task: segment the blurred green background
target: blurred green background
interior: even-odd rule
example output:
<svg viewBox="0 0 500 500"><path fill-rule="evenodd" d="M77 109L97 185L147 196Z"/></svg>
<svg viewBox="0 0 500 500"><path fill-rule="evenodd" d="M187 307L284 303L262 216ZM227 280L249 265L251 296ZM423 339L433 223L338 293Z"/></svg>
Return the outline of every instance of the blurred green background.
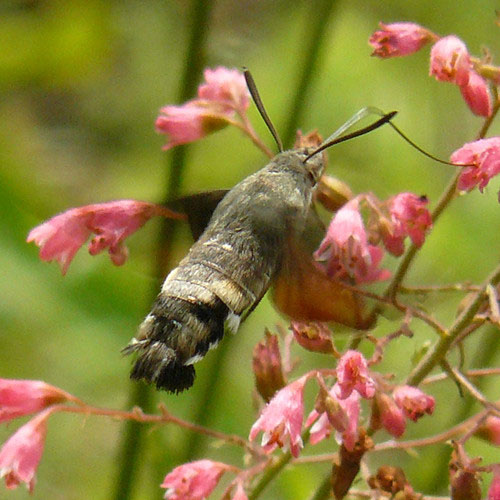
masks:
<svg viewBox="0 0 500 500"><path fill-rule="evenodd" d="M456 33L477 56L484 45L498 55L500 29L495 23L495 1L336 1L232 0L208 1L2 0L0 6L0 203L2 216L0 238L0 377L41 379L71 392L93 405L127 409L133 384L128 379L130 360L121 358L120 350L130 340L160 286L155 249L161 224L155 220L129 239L130 259L122 268L112 266L106 254L93 258L81 250L63 279L56 264L41 263L36 246L24 243L28 230L56 213L75 206L123 198L160 201L166 197L173 153L160 151L165 139L155 134L153 124L160 106L177 102L201 79L200 66L250 67L276 128L285 135L287 127L317 128L325 137L366 104L400 112L396 123L420 145L442 158L476 136L482 122L469 112L456 87L428 78L428 49L409 57L383 61L371 57L367 40L380 22L415 21L442 35ZM124 424L107 419L62 414L52 417L34 496L35 500L118 499L161 499L160 481L171 468L189 459L208 457L243 466L241 450L215 444L173 427L145 428L133 474L120 474L124 452ZM265 300L240 331L198 365L195 388L179 396L153 394L150 406L162 400L173 413L225 432L246 436L255 418L251 354L264 329L282 321ZM408 284L435 284L469 280L479 283L497 263L500 239L496 179L481 196L477 191L455 200L436 227L414 265ZM432 206L452 175L452 169L423 158L387 128L330 150L330 172L349 183L355 192L373 191L381 199L406 190L429 196ZM178 192L185 193L231 186L263 165L267 159L236 130L227 129L190 146ZM402 453L373 457L369 463L403 464L415 488L429 494L447 494L446 465L451 448L440 445L412 457ZM436 415L409 426L408 438L439 432L479 408L447 381L430 389L437 398ZM261 495L264 499L304 499L311 495L330 466L292 466ZM381 369L405 377L413 353L435 334L415 320L415 339L401 339L391 346ZM486 330L467 344L468 366L498 365L497 332ZM447 325L452 320L460 295L433 295L427 305ZM302 111L294 114L292 107L302 72L308 71ZM489 461L498 460L494 450L472 440L467 449ZM305 360L302 369L329 365L329 359L295 350ZM173 249L175 262L182 256L190 242L183 231ZM19 499L28 495L24 488L10 492L1 484L0 498ZM495 380L479 384L489 398L500 398ZM398 321L381 320L376 332L381 335L397 329ZM253 108L253 124L267 141L272 141ZM316 47L312 42L319 18L325 22ZM15 422L0 429L2 441L17 428ZM323 452L335 449L333 440L317 448ZM389 259L386 266L395 268L395 259ZM489 135L500 133L495 123Z"/></svg>

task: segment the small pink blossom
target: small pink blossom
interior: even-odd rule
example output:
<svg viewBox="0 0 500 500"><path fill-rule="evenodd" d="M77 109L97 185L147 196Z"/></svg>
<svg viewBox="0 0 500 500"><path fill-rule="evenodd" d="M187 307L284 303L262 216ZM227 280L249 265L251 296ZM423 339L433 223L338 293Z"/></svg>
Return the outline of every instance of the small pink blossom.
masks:
<svg viewBox="0 0 500 500"><path fill-rule="evenodd" d="M451 162L457 164L474 164L469 167L464 167L459 179L457 188L462 191L471 191L477 184L481 193L488 183L490 179L500 173L500 137L494 137L487 139L483 139L466 144L456 151L451 156Z"/></svg>
<svg viewBox="0 0 500 500"><path fill-rule="evenodd" d="M303 397L303 392L308 376L306 375L288 385L279 391L263 410L259 418L254 424L251 429L249 437L250 441L254 440L259 432L263 431L262 445L266 453L270 453L279 446L280 448L289 447L293 456L298 457L300 448L303 446L301 435L304 408Z"/></svg>
<svg viewBox="0 0 500 500"><path fill-rule="evenodd" d="M4 477L7 488L14 489L22 482L25 482L30 492L32 492L35 484L35 474L42 455L46 433L46 422L50 414L50 410L46 410L36 416L16 431L4 444L0 450L0 477Z"/></svg>
<svg viewBox="0 0 500 500"><path fill-rule="evenodd" d="M500 500L500 465L497 464L493 466L493 478L488 491L488 500Z"/></svg>
<svg viewBox="0 0 500 500"><path fill-rule="evenodd" d="M157 132L168 135L168 142L162 149L167 150L175 146L195 141L228 125L236 113L243 115L249 106L249 95L243 74L236 70L232 70L222 67L214 69L206 69L204 73L205 81L198 88L198 98L189 101L179 106L166 106L161 109L155 125Z"/></svg>
<svg viewBox="0 0 500 500"><path fill-rule="evenodd" d="M404 240L408 235L418 248L424 243L426 234L432 226L432 221L430 213L426 207L428 201L425 196L418 197L417 195L406 192L401 193L394 197L389 201L389 209L392 224L389 232L383 236L385 246L390 253L397 256L401 255L404 251Z"/></svg>
<svg viewBox="0 0 500 500"><path fill-rule="evenodd" d="M492 415L491 415L486 418L483 424L479 427L475 433L475 436L485 439L486 441L497 446L500 446L500 418Z"/></svg>
<svg viewBox="0 0 500 500"><path fill-rule="evenodd" d="M204 72L205 83L201 84L198 89L198 96L203 99L220 103L227 106L230 109L237 110L244 113L249 106L249 94L244 76L241 72L235 69L228 69L224 67L218 67L214 69L206 69Z"/></svg>
<svg viewBox="0 0 500 500"><path fill-rule="evenodd" d="M405 56L416 52L435 37L430 31L414 23L403 22L399 23L386 24L380 23L381 30L374 33L369 40L370 45L374 48L373 55L383 58Z"/></svg>
<svg viewBox="0 0 500 500"><path fill-rule="evenodd" d="M460 86L467 85L470 74L470 57L465 44L455 36L451 35L441 39L432 46L430 60L430 75L435 77L437 80L451 82Z"/></svg>
<svg viewBox="0 0 500 500"><path fill-rule="evenodd" d="M168 135L168 142L163 148L165 151L181 144L184 144L198 140L213 132L220 130L229 124L228 119L231 113L219 105L214 105L208 102L194 100L186 103L180 106L166 106L161 109L160 114L155 123L156 130L160 133Z"/></svg>
<svg viewBox="0 0 500 500"><path fill-rule="evenodd" d="M215 488L224 472L231 468L226 464L209 460L200 460L181 465L177 467L165 477L161 487L166 489L164 498L170 500L201 500L206 499Z"/></svg>
<svg viewBox="0 0 500 500"><path fill-rule="evenodd" d="M27 238L28 242L34 241L40 248L40 258L45 261L57 260L64 275L75 254L93 232L96 236L91 241L89 247L89 254L96 255L107 247L112 262L116 265L122 265L127 259L128 251L124 243L125 238L139 229L153 216L158 215L174 218L183 218L184 216L171 211L161 206L150 203L131 200L119 200L106 203L89 205L72 209L55 216L47 221L31 230Z"/></svg>
<svg viewBox="0 0 500 500"><path fill-rule="evenodd" d="M73 400L74 397L58 388L41 381L6 379L0 379L0 422L4 422L39 411L53 404L67 400Z"/></svg>
<svg viewBox="0 0 500 500"><path fill-rule="evenodd" d="M291 323L292 332L297 343L307 350L324 353L331 354L334 350L332 339L332 334L326 325L326 324L318 322L306 323L295 321Z"/></svg>
<svg viewBox="0 0 500 500"><path fill-rule="evenodd" d="M406 429L406 420L403 412L389 395L380 392L376 395L374 403L376 406L376 412L380 419L380 423L385 430L395 437L401 437L404 433Z"/></svg>
<svg viewBox="0 0 500 500"><path fill-rule="evenodd" d="M324 238L314 255L317 260L327 260L327 273L330 277L338 279L354 279L356 283L370 282L388 279L390 275L390 271L377 268L383 256L383 250L368 243L366 231L359 209L359 202L355 199L345 204L335 215L331 222Z"/></svg>
<svg viewBox="0 0 500 500"><path fill-rule="evenodd" d="M469 73L468 83L459 87L463 97L469 107L474 114L485 117L489 117L492 112L492 105L489 87L485 79L474 71L472 69Z"/></svg>
<svg viewBox="0 0 500 500"><path fill-rule="evenodd" d="M338 397L345 400L355 389L362 397L370 399L375 395L375 382L369 374L368 366L366 360L362 354L357 351L352 350L348 350L341 358L338 363L336 371L337 375Z"/></svg>
<svg viewBox="0 0 500 500"><path fill-rule="evenodd" d="M360 395L356 392L352 392L346 399L338 399L338 384L335 384L330 390L328 394L328 400L324 403L325 411L321 412L315 409L309 415L306 421L305 427L313 426L310 429L310 441L313 445L330 436L333 429L337 431L339 439L344 445L347 450L353 451L358 438L358 423L360 411Z"/></svg>
<svg viewBox="0 0 500 500"><path fill-rule="evenodd" d="M433 397L427 395L419 389L411 386L406 385L404 386L398 386L393 393L393 397L396 403L403 411L407 418L416 421L426 413L430 415L433 413L435 405L435 401Z"/></svg>
<svg viewBox="0 0 500 500"><path fill-rule="evenodd" d="M240 480L239 482L238 480L235 494L232 498L232 500L248 500L246 493L242 484Z"/></svg>

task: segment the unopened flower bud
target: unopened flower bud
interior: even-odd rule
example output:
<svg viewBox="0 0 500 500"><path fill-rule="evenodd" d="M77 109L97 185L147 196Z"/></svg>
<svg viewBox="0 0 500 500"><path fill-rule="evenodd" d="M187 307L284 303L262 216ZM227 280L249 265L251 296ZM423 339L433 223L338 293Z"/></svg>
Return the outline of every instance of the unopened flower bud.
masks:
<svg viewBox="0 0 500 500"><path fill-rule="evenodd" d="M404 434L406 427L405 417L402 410L398 407L393 399L388 395L381 392L377 392L372 404L372 413L370 425L372 429L376 430L382 427L387 430L390 434L396 437L400 437Z"/></svg>
<svg viewBox="0 0 500 500"><path fill-rule="evenodd" d="M334 212L338 210L353 197L352 191L346 183L330 175L323 175L318 182L314 197L329 211Z"/></svg>
<svg viewBox="0 0 500 500"><path fill-rule="evenodd" d="M459 469L450 473L451 477L450 484L451 496L451 500L481 500L481 495L480 478L478 473L474 471L463 469Z"/></svg>
<svg viewBox="0 0 500 500"><path fill-rule="evenodd" d="M265 331L265 340L260 342L254 347L253 356L253 368L256 384L256 388L265 401L269 402L277 391L285 386L285 379L283 373L281 356L279 348L278 339L277 335L272 335L269 331Z"/></svg>
<svg viewBox="0 0 500 500"><path fill-rule="evenodd" d="M480 427L476 431L474 435L483 439L496 446L500 446L500 418L492 415L490 415Z"/></svg>
<svg viewBox="0 0 500 500"><path fill-rule="evenodd" d="M329 354L334 352L334 349L331 337L331 332L324 323L317 322L313 323L292 322L291 326L294 337L298 344L304 348L311 351L325 353Z"/></svg>

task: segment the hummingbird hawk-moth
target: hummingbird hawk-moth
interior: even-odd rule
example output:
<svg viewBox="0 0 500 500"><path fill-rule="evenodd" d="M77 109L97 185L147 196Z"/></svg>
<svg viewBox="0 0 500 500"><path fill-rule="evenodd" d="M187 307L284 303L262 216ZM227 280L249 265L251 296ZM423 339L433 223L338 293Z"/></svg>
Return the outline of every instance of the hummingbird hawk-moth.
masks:
<svg viewBox="0 0 500 500"><path fill-rule="evenodd" d="M132 379L144 379L158 388L177 393L189 388L193 383L195 375L194 363L199 360L222 339L225 327L235 332L243 315L253 311L270 286L274 285L274 299L279 309L292 318L304 320L335 321L358 328L366 327L366 320L360 313L359 298L349 289L330 279L315 265L303 241L314 215L311 207L313 193L325 167L322 154L316 154L332 144L326 142L318 147L304 147L282 152L281 143L263 107L250 75L245 73L249 89L261 113L277 142L280 152L265 167L246 178L227 192L219 191L207 197L209 205L199 213L202 194L178 201L187 214L193 234L197 239L184 259L168 274L150 312L139 327L138 332L123 352L138 354L131 373ZM377 127L393 118L391 113L376 121Z"/></svg>

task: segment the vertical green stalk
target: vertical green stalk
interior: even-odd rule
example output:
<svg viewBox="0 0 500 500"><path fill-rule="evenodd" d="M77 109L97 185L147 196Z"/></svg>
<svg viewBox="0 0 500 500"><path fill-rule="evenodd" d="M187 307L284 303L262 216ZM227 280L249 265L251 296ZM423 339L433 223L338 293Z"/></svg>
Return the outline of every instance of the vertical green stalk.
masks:
<svg viewBox="0 0 500 500"><path fill-rule="evenodd" d="M203 68L205 59L204 48L208 33L210 15L213 4L212 0L193 0L191 4L190 17L191 23L183 73L180 84L179 93L179 102L183 102L195 94L196 86ZM112 497L118 500L129 500L132 496L133 487L137 477L140 453L143 443L146 426L129 420L124 426L123 438L117 460L119 468ZM169 164L166 169L168 178L165 190L165 200L171 199L178 195L182 180L183 172L186 161L186 147L178 147L173 150ZM165 218L165 223L160 233L157 246L157 261L156 275L160 280L166 271L172 264L169 257L175 232L175 224L170 224ZM139 406L146 411L151 411L154 399L152 389L142 384L135 384L131 385L128 407ZM154 298L158 291L155 287L151 294Z"/></svg>
<svg viewBox="0 0 500 500"><path fill-rule="evenodd" d="M309 8L311 16L305 21L306 31L303 46L304 51L301 57L300 72L298 83L290 108L287 115L288 119L284 128L285 132L283 136L283 140L285 147L289 147L294 140L297 129L302 120L307 99L307 95L312 85L319 68L321 53L325 36L331 17L338 2L334 0L322 0L312 4L306 4L306 8Z"/></svg>

